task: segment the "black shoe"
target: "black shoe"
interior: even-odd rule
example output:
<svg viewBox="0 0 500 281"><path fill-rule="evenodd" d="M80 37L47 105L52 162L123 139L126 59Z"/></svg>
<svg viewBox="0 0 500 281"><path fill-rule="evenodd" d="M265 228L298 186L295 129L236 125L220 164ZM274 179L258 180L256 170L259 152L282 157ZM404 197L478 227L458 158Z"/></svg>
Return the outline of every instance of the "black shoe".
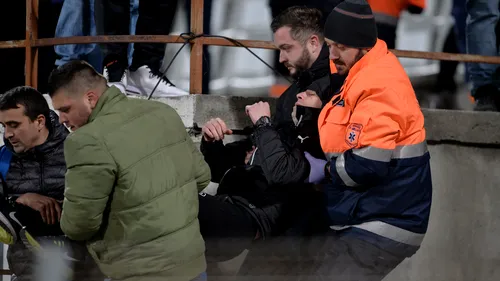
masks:
<svg viewBox="0 0 500 281"><path fill-rule="evenodd" d="M12 203L10 201L12 200L4 199L3 196L0 200L0 242L4 244L10 245L16 243L19 238L19 232L22 227L22 225L17 217L16 211Z"/></svg>
<svg viewBox="0 0 500 281"><path fill-rule="evenodd" d="M486 97L481 97L476 99L475 108L474 106L474 111L487 111L498 112L499 110L498 106L497 106L495 101L493 97L489 96L484 96Z"/></svg>
<svg viewBox="0 0 500 281"><path fill-rule="evenodd" d="M488 84L477 88L474 94L474 99L475 97L476 103L474 109L476 111L496 111L496 112L500 111L500 93L499 89L495 86L491 84Z"/></svg>
<svg viewBox="0 0 500 281"><path fill-rule="evenodd" d="M127 64L126 61L115 56L109 56L104 60L103 67L103 76L107 79L109 83L114 83L121 82L127 84L125 83L127 82L122 80L127 78L126 77L125 73L127 68Z"/></svg>

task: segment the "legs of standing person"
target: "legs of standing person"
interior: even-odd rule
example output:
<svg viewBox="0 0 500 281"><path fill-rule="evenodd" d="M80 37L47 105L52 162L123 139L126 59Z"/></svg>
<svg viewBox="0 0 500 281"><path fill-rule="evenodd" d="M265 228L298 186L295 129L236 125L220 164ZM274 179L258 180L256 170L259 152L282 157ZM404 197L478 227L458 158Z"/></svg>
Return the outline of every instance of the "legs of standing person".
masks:
<svg viewBox="0 0 500 281"><path fill-rule="evenodd" d="M169 0L151 0L147 1L139 1L139 16L136 27L136 34L141 35L167 35L170 33L177 5L177 1ZM130 67L131 71L135 71L142 66L147 66L155 73L159 73L165 50L165 43L138 43L134 45L133 61Z"/></svg>
<svg viewBox="0 0 500 281"><path fill-rule="evenodd" d="M95 28L93 12L94 0L65 0L58 20L55 37L87 36L90 35L95 35ZM101 69L102 63L94 56L100 56L100 51L96 44L71 44L67 45L54 45L55 53L61 57L55 61L55 65L59 66L64 64L71 60L86 59L95 69Z"/></svg>
<svg viewBox="0 0 500 281"><path fill-rule="evenodd" d="M127 91L147 96L154 90L154 96L160 97L187 95L188 93L175 87L160 71L166 47L164 43L135 43L133 57L128 78L128 84ZM168 35L171 30L177 6L177 0L149 0L139 2L139 16L136 27L136 34L141 35Z"/></svg>
<svg viewBox="0 0 500 281"><path fill-rule="evenodd" d="M129 29L130 31L130 35L135 35L136 33L136 27L139 14L139 0L130 0L130 25ZM128 48L128 65L132 64L134 45L134 43L129 43Z"/></svg>
<svg viewBox="0 0 500 281"><path fill-rule="evenodd" d="M457 88L455 80L455 74L459 63L456 61L447 61L443 60L439 62L440 69L433 89L433 93L428 95L426 98L428 102L427 108L454 109L455 107L455 95ZM448 53L459 53L459 48L458 50L455 28L452 27L449 32L444 44L442 51Z"/></svg>
<svg viewBox="0 0 500 281"><path fill-rule="evenodd" d="M466 44L466 23L467 15L466 0L454 0L453 2L452 15L455 21L454 27L455 37L457 41L458 52L463 54L467 53ZM465 74L465 81L468 82L469 80L469 76L467 64L466 63Z"/></svg>
<svg viewBox="0 0 500 281"><path fill-rule="evenodd" d="M468 12L466 32L467 34L467 53L489 56L498 56L498 46L496 32L496 28L500 17L499 6L499 0L467 0L467 8ZM500 83L500 79L497 72L498 66L494 64L474 63L469 63L468 67L472 84L472 95L476 101L476 105L475 110L482 111L500 111L500 93L499 89Z"/></svg>
<svg viewBox="0 0 500 281"><path fill-rule="evenodd" d="M203 48L203 63L202 67L203 71L202 82L202 94L209 94L210 70L210 55L208 50L208 46L205 45ZM203 23L203 34L211 34L210 26L212 5L212 0L204 0ZM191 31L191 0L185 0L185 7L188 16L187 20L188 24L188 30Z"/></svg>
<svg viewBox="0 0 500 281"><path fill-rule="evenodd" d="M95 0L95 16L98 33L104 35L129 35L130 10L129 1L120 0ZM128 43L108 43L102 45L104 70L103 71L104 76L108 79L108 83L116 86L123 92L125 92L127 82L126 75L126 71L128 64L127 53Z"/></svg>
<svg viewBox="0 0 500 281"><path fill-rule="evenodd" d="M99 45L97 44L93 44L94 46L93 50L88 54L87 55L86 59L98 72L102 72L102 61L103 59L101 49ZM97 32L95 16L95 0L87 0L85 1L89 1L90 12L89 19L90 31L88 35L93 36L97 35Z"/></svg>
<svg viewBox="0 0 500 281"><path fill-rule="evenodd" d="M381 23L377 23L377 26L378 38L386 42L388 48L391 49L395 49L396 43L396 33L397 27L398 26Z"/></svg>

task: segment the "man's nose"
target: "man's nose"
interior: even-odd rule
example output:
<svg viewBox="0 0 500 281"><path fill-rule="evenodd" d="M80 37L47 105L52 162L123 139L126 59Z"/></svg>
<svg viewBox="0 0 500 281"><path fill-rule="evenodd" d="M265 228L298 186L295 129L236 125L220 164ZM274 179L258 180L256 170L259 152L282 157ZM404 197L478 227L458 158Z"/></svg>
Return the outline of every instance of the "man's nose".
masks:
<svg viewBox="0 0 500 281"><path fill-rule="evenodd" d="M66 123L68 120L66 116L66 115L67 114L61 113L59 115L59 123L62 124Z"/></svg>
<svg viewBox="0 0 500 281"><path fill-rule="evenodd" d="M4 130L4 137L8 139L14 136L14 134L12 130L6 127Z"/></svg>
<svg viewBox="0 0 500 281"><path fill-rule="evenodd" d="M282 63L286 62L287 61L286 57L283 52L284 51L280 51L279 58L279 62Z"/></svg>
<svg viewBox="0 0 500 281"><path fill-rule="evenodd" d="M337 52L331 49L329 53L329 59L333 61L334 61L340 58Z"/></svg>

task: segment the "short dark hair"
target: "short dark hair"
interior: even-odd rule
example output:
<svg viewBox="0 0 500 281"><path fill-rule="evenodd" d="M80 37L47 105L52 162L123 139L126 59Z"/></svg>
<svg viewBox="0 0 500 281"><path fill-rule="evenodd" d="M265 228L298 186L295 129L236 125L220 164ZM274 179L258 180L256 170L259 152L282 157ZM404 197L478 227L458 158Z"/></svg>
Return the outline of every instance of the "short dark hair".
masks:
<svg viewBox="0 0 500 281"><path fill-rule="evenodd" d="M272 32L275 33L279 29L286 26L291 27L291 36L293 39L303 43L313 34L319 37L320 41L324 41L322 21L322 13L319 9L313 8L308 8L304 6L293 6L286 9L273 19L271 26Z"/></svg>
<svg viewBox="0 0 500 281"><path fill-rule="evenodd" d="M71 88L72 92L76 92L81 91L96 85L96 84L101 83L105 84L106 82L105 78L94 69L91 65L84 61L80 60L73 60L53 70L49 77L49 95L52 97L56 92L62 88Z"/></svg>
<svg viewBox="0 0 500 281"><path fill-rule="evenodd" d="M5 111L7 110L20 108L20 105L24 106L25 111L24 114L33 122L39 115L43 115L46 120L45 124L47 128L50 128L50 109L48 104L46 100L40 92L34 88L26 86L20 86L11 89L4 93L0 98L0 111Z"/></svg>

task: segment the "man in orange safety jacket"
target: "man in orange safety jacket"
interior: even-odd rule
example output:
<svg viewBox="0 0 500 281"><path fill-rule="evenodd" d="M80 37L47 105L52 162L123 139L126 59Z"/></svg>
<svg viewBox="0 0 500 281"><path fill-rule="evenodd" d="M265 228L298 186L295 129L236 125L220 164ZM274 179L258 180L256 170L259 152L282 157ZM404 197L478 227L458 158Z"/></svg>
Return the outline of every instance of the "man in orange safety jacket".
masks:
<svg viewBox="0 0 500 281"><path fill-rule="evenodd" d="M321 146L329 162L306 155L310 164L309 182L319 183L325 193L329 223L337 242L339 236L351 246L351 251L358 251L365 258L364 263L370 265L359 270L375 272L366 272L356 280L374 280L366 276L378 275L380 279L405 258L412 255L419 247L427 230L431 204L432 188L429 154L425 139L424 118L409 79L397 58L389 51L385 42L377 38L377 32L373 14L365 0L346 0L337 6L328 17L325 27L325 39L329 47L330 59L334 62L339 74L347 76L343 86L323 108L318 120ZM332 264L345 261L337 256L339 244L333 244L326 247L336 254L331 254L329 262L324 261L324 269L334 276ZM299 95L298 105L320 107L321 103L314 105L309 99L312 95L303 96ZM345 272L345 268L340 268L335 274Z"/></svg>

